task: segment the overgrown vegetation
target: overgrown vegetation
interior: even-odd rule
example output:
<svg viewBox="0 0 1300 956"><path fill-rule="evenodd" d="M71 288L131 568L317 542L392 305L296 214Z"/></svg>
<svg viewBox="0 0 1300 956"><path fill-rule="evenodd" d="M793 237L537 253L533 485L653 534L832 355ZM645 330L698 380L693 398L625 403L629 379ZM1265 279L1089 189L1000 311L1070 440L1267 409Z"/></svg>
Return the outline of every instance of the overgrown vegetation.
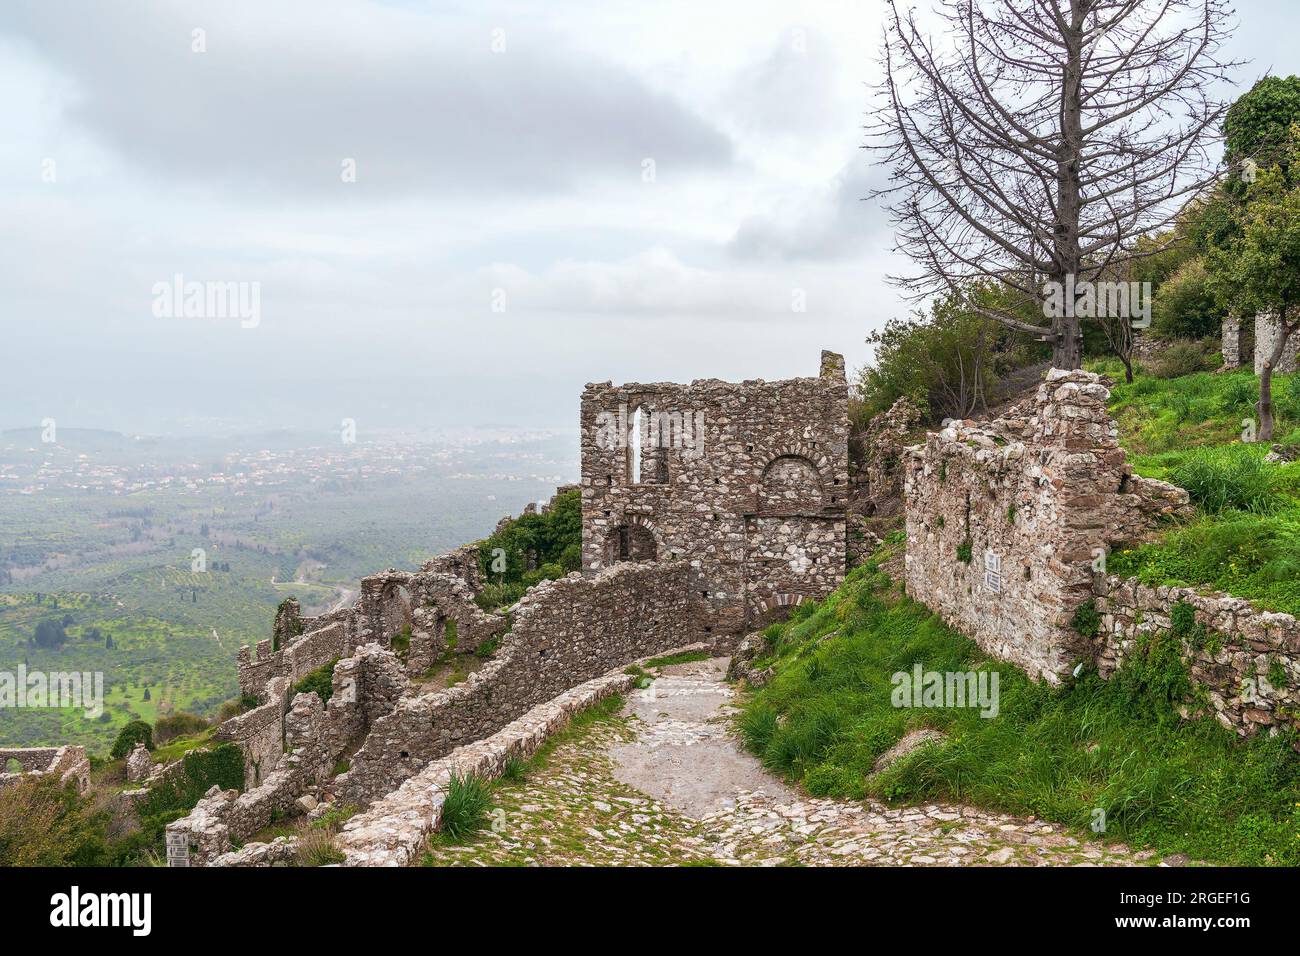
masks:
<svg viewBox="0 0 1300 956"><path fill-rule="evenodd" d="M509 606L519 600L528 588L544 580L556 579L581 568L581 496L576 489L556 496L552 507L544 513L528 513L510 519L478 545L485 586L474 600L486 610Z"/></svg>
<svg viewBox="0 0 1300 956"><path fill-rule="evenodd" d="M142 721L132 721L121 729L111 749L110 754L112 758L119 759L128 756L138 743L143 743L148 750L153 750L153 729L149 724Z"/></svg>
<svg viewBox="0 0 1300 956"><path fill-rule="evenodd" d="M308 673L291 688L291 697L300 693L316 693L323 703L328 703L332 694L333 687L332 683L334 670L340 658L335 658Z"/></svg>
<svg viewBox="0 0 1300 956"><path fill-rule="evenodd" d="M443 806L439 833L448 842L462 842L486 826L488 811L491 805L492 786L489 782L474 774L464 775L452 774Z"/></svg>
<svg viewBox="0 0 1300 956"><path fill-rule="evenodd" d="M1011 664L986 658L973 642L948 628L924 607L905 598L879 567L883 550L805 617L775 626L772 656L758 665L776 664L770 683L746 701L739 723L746 744L771 769L803 784L812 794L852 799L869 796L896 802L935 800L958 801L1087 828L1104 810L1107 837L1222 864L1293 865L1300 863L1300 762L1293 731L1243 741L1208 716L1182 722L1175 708L1188 694L1187 674L1177 652L1178 635L1154 634L1109 682L1088 671L1061 689L1035 683ZM983 719L976 708L924 709L897 708L891 705L892 674L918 665L941 672L994 669L1000 672L1000 708L997 717ZM929 726L947 733L947 741L922 747L875 775L875 760L912 729Z"/></svg>
<svg viewBox="0 0 1300 956"><path fill-rule="evenodd" d="M1120 437L1138 474L1170 481L1187 489L1200 514L1193 520L1170 528L1157 540L1119 549L1108 558L1109 573L1136 577L1147 584L1204 587L1246 598L1264 609L1300 614L1300 464L1266 462L1269 445L1247 441L1257 386L1253 375L1245 371L1217 375L1199 374L1166 381L1141 376L1132 384L1115 387L1110 408L1120 426ZM1277 376L1274 393L1281 426L1290 430L1281 444L1300 441L1300 374Z"/></svg>

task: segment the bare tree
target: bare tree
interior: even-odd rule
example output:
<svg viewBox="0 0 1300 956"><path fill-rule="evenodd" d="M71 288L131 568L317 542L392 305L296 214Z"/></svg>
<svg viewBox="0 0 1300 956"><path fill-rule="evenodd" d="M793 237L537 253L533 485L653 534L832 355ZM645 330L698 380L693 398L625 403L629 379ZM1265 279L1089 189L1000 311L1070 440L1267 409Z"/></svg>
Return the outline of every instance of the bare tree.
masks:
<svg viewBox="0 0 1300 956"><path fill-rule="evenodd" d="M1226 106L1211 96L1210 87L1238 63L1220 60L1219 44L1230 28L1227 0L941 0L935 10L941 41L930 37L912 11L903 13L889 0L880 112L872 125L872 145L892 168L890 186L875 193L886 198L897 229L898 248L915 260L917 273L893 278L917 297L963 288L969 279L995 279L1046 303L1045 282L1077 290L1136 258L1162 249L1135 249L1136 238L1171 224L1185 203L1211 185L1218 170L1207 152ZM1080 320L1069 306L1040 325L971 303L988 316L1053 345L1053 365L1075 369L1082 361Z"/></svg>

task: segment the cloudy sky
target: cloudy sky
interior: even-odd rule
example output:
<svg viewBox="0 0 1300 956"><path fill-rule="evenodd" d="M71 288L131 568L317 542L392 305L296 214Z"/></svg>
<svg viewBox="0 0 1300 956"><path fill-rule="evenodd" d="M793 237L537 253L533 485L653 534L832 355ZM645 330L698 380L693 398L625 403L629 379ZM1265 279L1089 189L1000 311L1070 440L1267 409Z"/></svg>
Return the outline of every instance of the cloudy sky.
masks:
<svg viewBox="0 0 1300 956"><path fill-rule="evenodd" d="M5 0L0 7L0 429L39 421L146 432L276 427L334 428L343 416L373 427L480 425L572 426L582 383L814 375L821 347L841 350L856 367L868 358L864 335L910 308L888 284L892 240L883 212L861 199L880 177L861 148L884 0L625 2L618 0L367 2L360 0L102 0ZM1252 60L1240 75L1242 88L1267 71L1289 75L1297 15L1292 0L1243 0L1232 54ZM158 283L258 283L258 316L159 316Z"/></svg>

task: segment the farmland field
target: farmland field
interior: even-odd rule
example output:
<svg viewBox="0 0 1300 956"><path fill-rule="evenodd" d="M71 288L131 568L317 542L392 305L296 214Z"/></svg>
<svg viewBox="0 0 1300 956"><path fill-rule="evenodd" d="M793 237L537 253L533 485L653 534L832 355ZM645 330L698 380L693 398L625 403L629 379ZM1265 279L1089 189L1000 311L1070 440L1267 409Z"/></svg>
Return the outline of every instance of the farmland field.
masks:
<svg viewBox="0 0 1300 956"><path fill-rule="evenodd" d="M554 438L450 444L386 442L347 450L313 447L196 454L189 447L174 462L156 448L137 456L132 448L90 449L75 436L49 448L7 432L0 439L0 672L102 672L104 714L90 717L78 709L0 707L0 742L15 747L77 742L102 755L124 723L183 710L210 716L237 692L235 658L238 647L268 637L276 604L292 594L312 613L353 598L360 577L390 567L412 567L443 551L487 535L501 517L551 493L576 468L565 442ZM40 642L35 637L41 623L59 639Z"/></svg>

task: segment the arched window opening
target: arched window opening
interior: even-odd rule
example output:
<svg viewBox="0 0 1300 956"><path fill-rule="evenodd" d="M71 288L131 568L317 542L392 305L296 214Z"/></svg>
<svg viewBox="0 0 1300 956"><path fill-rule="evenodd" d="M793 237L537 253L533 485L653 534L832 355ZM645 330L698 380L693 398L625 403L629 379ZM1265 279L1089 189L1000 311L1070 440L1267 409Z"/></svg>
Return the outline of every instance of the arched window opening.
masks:
<svg viewBox="0 0 1300 956"><path fill-rule="evenodd" d="M605 565L626 561L654 561L657 556L657 546L653 536L647 529L639 525L620 525L611 530L606 540L605 551Z"/></svg>
<svg viewBox="0 0 1300 956"><path fill-rule="evenodd" d="M824 507L821 480L814 465L807 459L800 456L786 455L774 459L764 471L759 493L759 513L778 514L792 514L818 512Z"/></svg>

